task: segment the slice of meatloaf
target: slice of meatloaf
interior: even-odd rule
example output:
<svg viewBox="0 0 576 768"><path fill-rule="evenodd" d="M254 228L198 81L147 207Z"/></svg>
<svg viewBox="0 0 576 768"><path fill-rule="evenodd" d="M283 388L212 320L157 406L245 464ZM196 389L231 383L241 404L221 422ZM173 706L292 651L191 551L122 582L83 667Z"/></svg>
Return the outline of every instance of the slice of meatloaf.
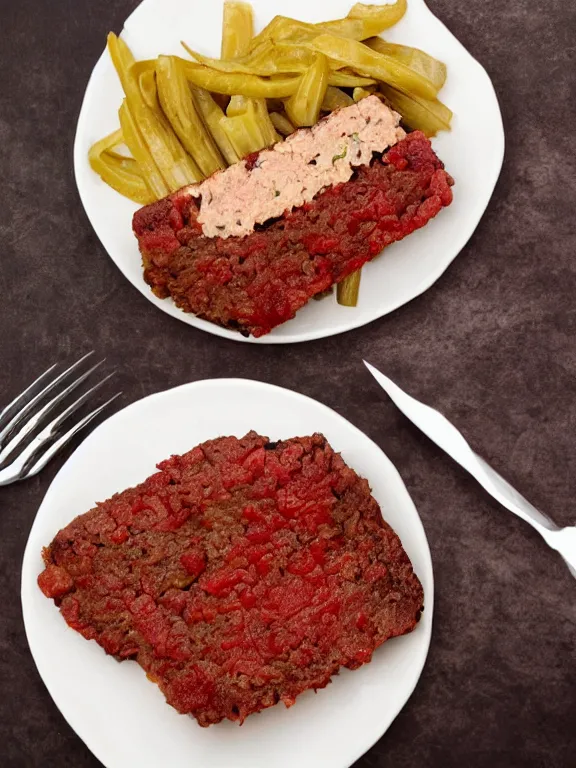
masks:
<svg viewBox="0 0 576 768"><path fill-rule="evenodd" d="M192 714L203 727L227 719L243 721L248 715L282 701L289 707L303 691L325 687L342 666L354 669L369 661L375 649L390 638L413 630L423 608L423 590L397 535L384 520L368 486L319 435L273 443L253 432L242 438L218 438L158 464L159 471L134 488L119 493L67 525L44 551L45 569L37 580L46 597L52 597L70 626L120 660L135 659L179 712Z"/></svg>
<svg viewBox="0 0 576 768"><path fill-rule="evenodd" d="M372 259L386 247L422 227L452 201L451 180L424 134L415 131L399 141L382 156L370 154L371 161L353 169L349 165L350 180L327 187L311 200L293 208L288 197L284 214L261 224L256 223L250 234L224 237L206 236L200 218L203 202L196 197L197 187L187 187L171 196L137 211L132 224L143 259L145 279L159 298L171 297L181 309L246 335L263 336L276 326L292 318L312 297L325 291ZM280 176L274 180L275 189L266 191L272 197L285 187L296 190L294 199L301 200L301 184ZM246 175L262 170L257 156L241 162L217 176L221 183L232 168L241 167ZM333 157L336 165L344 162L344 152ZM219 202L218 211L226 210L227 199ZM239 194L232 184L231 201ZM245 222L238 218L240 232Z"/></svg>

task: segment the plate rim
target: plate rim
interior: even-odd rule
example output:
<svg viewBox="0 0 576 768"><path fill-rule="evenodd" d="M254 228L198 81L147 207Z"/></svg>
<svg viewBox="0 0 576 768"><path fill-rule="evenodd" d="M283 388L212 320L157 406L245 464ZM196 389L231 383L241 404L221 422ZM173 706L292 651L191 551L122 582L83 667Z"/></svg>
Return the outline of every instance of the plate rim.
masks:
<svg viewBox="0 0 576 768"><path fill-rule="evenodd" d="M405 494L405 503L410 506L413 518L412 524L420 540L420 551L423 562L423 569L419 575L422 581L428 581L425 609L418 628L421 634L421 645L414 657L412 669L415 673L413 683L407 686L390 720L373 739L371 734L367 743L354 751L344 768L349 768L377 742L383 737L411 697L420 679L428 657L431 641L434 612L434 571L430 548L423 523L416 506L397 468L381 447L353 423L321 401L291 389L258 380L241 377L223 377L192 381L148 395L130 403L101 422L80 444L59 469L42 498L30 529L22 561L20 587L21 607L26 639L35 665L42 682L56 707L76 735L106 768L113 768L100 752L99 745L89 732L87 739L82 721L77 729L76 713L68 713L60 705L61 693L54 694L43 673L46 668L44 659L39 663L35 650L38 639L31 626L32 606L31 602L30 579L36 580L34 561L39 554L32 546L33 535L42 508L58 490L58 485L69 464L87 443L94 441L111 421L130 410L135 410L143 403L162 399L177 391L190 390L200 387L233 387L239 385L275 390L296 400L305 399L346 427L350 428L370 443L389 473Z"/></svg>
<svg viewBox="0 0 576 768"><path fill-rule="evenodd" d="M505 151L505 134L502 114L497 94L493 82L485 68L468 50L449 29L430 9L424 0L409 0L409 4L442 29L443 34L448 35L484 79L494 106L494 120L499 124L495 127L498 143L492 147L495 159L494 170L485 183L476 221L469 232L459 237L457 248L449 259L445 257L439 262L438 269L418 284L411 298L392 301L388 309L382 313L370 318L360 316L349 321L345 328L335 327L304 331L297 334L276 335L272 332L260 338L244 337L239 333L222 327L179 309L174 305L171 299L157 299L143 279L137 280L125 271L118 260L106 248L91 215L91 206L86 202L87 191L82 180L82 164L85 160L84 149L80 146L83 138L82 129L89 107L89 92L91 83L102 66L106 55L106 47L93 67L84 92L76 126L73 149L73 169L76 186L87 218L103 249L121 273L149 302L169 316L187 325L215 336L243 343L271 345L301 343L327 338L346 333L371 324L389 315L418 298L432 287L445 273L467 244L476 230L491 200L502 169ZM143 5L154 0L143 0L124 20L121 37L128 22L136 16Z"/></svg>

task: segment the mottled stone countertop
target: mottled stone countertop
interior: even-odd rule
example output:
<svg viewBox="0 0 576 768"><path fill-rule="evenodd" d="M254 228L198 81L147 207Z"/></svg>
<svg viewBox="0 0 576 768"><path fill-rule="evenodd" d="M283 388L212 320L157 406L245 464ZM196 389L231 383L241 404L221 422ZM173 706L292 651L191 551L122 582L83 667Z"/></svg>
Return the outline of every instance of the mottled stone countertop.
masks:
<svg viewBox="0 0 576 768"><path fill-rule="evenodd" d="M446 273L427 293L389 316L343 336L288 347L243 345L202 333L156 310L125 280L103 250L85 216L74 183L71 153L76 121L85 85L109 29L118 30L137 0L2 0L0 7L1 46L0 129L0 292L0 396L4 403L54 360L65 361L92 347L118 366L125 403L190 380L233 375L273 382L317 398L347 417L381 446L397 466L423 518L433 556L437 595L432 642L427 664L414 695L383 738L356 764L356 768L568 768L576 767L576 585L564 565L531 528L501 508L398 413L359 364L362 356L379 365L417 396L441 409L462 428L473 444L532 501L565 525L576 521L576 154L573 127L576 116L576 4L565 0L466 0L429 0L432 9L489 71L500 100L508 139L504 167L493 198L474 236ZM65 456L29 482L0 489L0 764L4 768L96 768L99 764L65 722L40 680L27 647L20 609L20 565L28 533L40 501Z"/></svg>

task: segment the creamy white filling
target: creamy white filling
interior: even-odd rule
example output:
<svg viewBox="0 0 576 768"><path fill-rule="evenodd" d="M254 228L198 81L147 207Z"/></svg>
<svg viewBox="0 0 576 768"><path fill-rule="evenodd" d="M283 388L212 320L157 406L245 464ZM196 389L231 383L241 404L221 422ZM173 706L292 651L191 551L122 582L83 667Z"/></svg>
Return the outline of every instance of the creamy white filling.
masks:
<svg viewBox="0 0 576 768"><path fill-rule="evenodd" d="M198 220L206 237L244 236L251 233L255 225L280 216L286 211L310 201L323 189L350 179L356 167L370 163L374 152L382 152L404 138L405 133L399 126L400 116L391 110L375 96L371 96L351 106L341 109L307 131L298 131L272 148L261 152L255 168L247 170L244 160L187 189L188 194L201 198Z"/></svg>

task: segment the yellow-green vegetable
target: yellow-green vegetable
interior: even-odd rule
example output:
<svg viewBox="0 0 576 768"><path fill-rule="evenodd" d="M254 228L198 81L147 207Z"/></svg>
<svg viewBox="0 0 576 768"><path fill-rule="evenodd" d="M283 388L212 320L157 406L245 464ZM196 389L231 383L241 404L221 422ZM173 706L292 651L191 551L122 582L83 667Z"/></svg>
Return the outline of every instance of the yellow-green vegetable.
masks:
<svg viewBox="0 0 576 768"><path fill-rule="evenodd" d="M249 99L243 96L239 95L235 95L230 98L230 100L226 110L226 116L231 117L237 116L243 114L247 111L247 107Z"/></svg>
<svg viewBox="0 0 576 768"><path fill-rule="evenodd" d="M149 71L154 73L156 68L157 59L148 59L144 60L134 61L130 66L130 70L133 75L139 80L140 76L144 73Z"/></svg>
<svg viewBox="0 0 576 768"><path fill-rule="evenodd" d="M362 43L328 34L323 34L314 39L310 45L313 49L347 65L360 75L382 81L400 90L427 98L436 98L437 89L432 81L408 67L400 61L384 54L379 53L369 48Z"/></svg>
<svg viewBox="0 0 576 768"><path fill-rule="evenodd" d="M149 148L143 138L138 126L131 113L125 98L119 110L120 125L125 142L136 161L146 183L156 198L160 199L168 194L170 190L159 169Z"/></svg>
<svg viewBox="0 0 576 768"><path fill-rule="evenodd" d="M223 156L229 165L233 164L238 161L240 157L234 148L226 132L221 125L221 121L225 116L224 112L208 91L197 88L192 88L192 94L197 108Z"/></svg>
<svg viewBox="0 0 576 768"><path fill-rule="evenodd" d="M385 30L396 24L405 15L407 8L407 0L397 0L393 3L382 5L369 5L358 3L353 6L345 19L332 22L324 22L318 26L338 35L358 40L363 40L374 35L378 35Z"/></svg>
<svg viewBox="0 0 576 768"><path fill-rule="evenodd" d="M279 74L298 74L306 70L312 63L315 57L314 52L300 46L289 43L276 44L266 40L252 52L245 56L235 59L218 59L209 57L199 53L190 48L185 42L180 42L186 51L198 62L203 65L220 72L268 76Z"/></svg>
<svg viewBox="0 0 576 768"><path fill-rule="evenodd" d="M445 64L419 49L411 47L387 42L379 37L374 37L364 41L364 44L377 52L388 56L393 59L395 59L432 82L437 91L441 89L445 83L447 75L447 68Z"/></svg>
<svg viewBox="0 0 576 768"><path fill-rule="evenodd" d="M142 205L153 202L156 198L145 182L135 159L127 157L113 151L115 147L124 142L123 132L119 129L94 144L89 151L89 161L92 168L102 179L106 183L121 194Z"/></svg>
<svg viewBox="0 0 576 768"><path fill-rule="evenodd" d="M376 84L376 80L371 78L361 76L347 69L342 69L342 70L330 72L328 82L330 86L341 88L347 88L364 87Z"/></svg>
<svg viewBox="0 0 576 768"><path fill-rule="evenodd" d="M252 39L251 50L255 51L257 47L266 42L276 42L285 40L289 40L294 43L298 43L306 40L310 40L319 33L315 25L302 22L283 16L278 15L274 17L264 29Z"/></svg>
<svg viewBox="0 0 576 768"><path fill-rule="evenodd" d="M260 127L267 147L275 143L281 140L281 138L277 133L270 117L265 99L254 99L253 102L256 116L259 121Z"/></svg>
<svg viewBox="0 0 576 768"><path fill-rule="evenodd" d="M286 115L280 112L271 112L270 115L271 122L278 133L284 136L288 136L296 130Z"/></svg>
<svg viewBox="0 0 576 768"><path fill-rule="evenodd" d="M354 101L348 94L339 88L328 86L321 108L322 111L331 112L335 110L353 105Z"/></svg>
<svg viewBox="0 0 576 768"><path fill-rule="evenodd" d="M413 95L407 95L382 83L380 89L391 107L401 115L403 121L408 127L423 131L427 137L435 136L440 130L451 130L452 111L437 99L429 100Z"/></svg>
<svg viewBox="0 0 576 768"><path fill-rule="evenodd" d="M220 124L237 154L240 158L271 145L267 132L262 130L261 116L257 114L257 110L253 100L249 99L246 105L246 110L231 117L226 116L220 120Z"/></svg>
<svg viewBox="0 0 576 768"><path fill-rule="evenodd" d="M143 71L138 78L138 85L144 101L151 109L156 110L157 106L157 99L158 95L155 77L155 70L148 70Z"/></svg>
<svg viewBox="0 0 576 768"><path fill-rule="evenodd" d="M372 95L375 91L375 86L369 86L365 88L358 87L353 90L353 101L357 102Z"/></svg>
<svg viewBox="0 0 576 768"><path fill-rule="evenodd" d="M188 81L199 87L212 92L229 95L242 94L251 98L285 98L290 96L298 90L299 77L286 77L270 80L254 75L235 73L223 73L207 67L182 60L184 73Z"/></svg>
<svg viewBox="0 0 576 768"><path fill-rule="evenodd" d="M196 108L189 85L185 77L177 57L161 56L157 59L156 70L156 75L158 94L163 111L184 147L194 160L202 173L206 177L227 165L210 134L207 130ZM146 72L142 77L148 76Z"/></svg>
<svg viewBox="0 0 576 768"><path fill-rule="evenodd" d="M130 151L139 164L143 175L151 189L158 186L156 180L150 184L147 173L154 171L150 163L141 164L136 152L143 152L142 142L154 164L168 187L168 191L174 191L187 184L200 180L201 176L195 163L185 151L168 121L160 110L155 91L155 81L146 80L146 98L142 93L138 79L132 68L135 61L126 43L111 32L108 37L108 48L125 94L125 111L128 112L137 131L128 126L128 130L123 130L125 141Z"/></svg>
<svg viewBox="0 0 576 768"><path fill-rule="evenodd" d="M328 85L329 69L328 62L325 56L319 54L313 64L301 77L297 92L286 102L285 110L290 120L296 127L313 126L318 120L321 106L325 96Z"/></svg>
<svg viewBox="0 0 576 768"><path fill-rule="evenodd" d="M276 42L284 40L299 43L310 41L320 33L327 32L359 41L378 34L397 23L405 13L407 8L407 0L396 0L396 2L386 5L367 5L359 3L353 6L346 18L317 24L310 24L302 22L283 16L276 16L252 41L252 50L264 41L269 40Z"/></svg>
<svg viewBox="0 0 576 768"><path fill-rule="evenodd" d="M223 12L223 22L221 52L221 59L227 59L236 58L244 55L248 52L253 34L253 15L251 6L247 3L243 2L225 2Z"/></svg>
<svg viewBox="0 0 576 768"><path fill-rule="evenodd" d="M265 75L282 74L298 74L304 72L313 62L315 56L314 52L300 46L289 43L276 44L271 42L267 42L257 48L244 60L245 64L249 65L255 74Z"/></svg>
<svg viewBox="0 0 576 768"><path fill-rule="evenodd" d="M361 270L357 270L357 271L348 276L337 285L337 300L338 304L350 307L357 307L361 277Z"/></svg>
<svg viewBox="0 0 576 768"><path fill-rule="evenodd" d="M248 111L252 110L259 126L263 146L270 146L280 139L270 119L267 106L265 99L248 99L243 96L232 96L226 112L227 117L234 117L246 114Z"/></svg>
<svg viewBox="0 0 576 768"><path fill-rule="evenodd" d="M327 113L351 105L374 92L401 115L404 124L432 136L450 128L452 113L436 96L446 81L446 65L418 48L388 42L377 36L400 20L406 11L407 0L398 0L382 5L355 4L345 18L312 24L277 15L259 34L253 37L253 14L249 3L233 0L224 3L221 56L218 60L193 51L182 43L194 61L170 55L136 62L126 43L111 32L108 38L108 49L126 96L119 111L120 129L93 145L89 153L89 164L110 186L142 205L205 177L255 151L272 145L300 127L315 125L321 112ZM359 271L338 286L338 301L355 304L360 278ZM114 150L123 140L133 157L125 156Z"/></svg>

